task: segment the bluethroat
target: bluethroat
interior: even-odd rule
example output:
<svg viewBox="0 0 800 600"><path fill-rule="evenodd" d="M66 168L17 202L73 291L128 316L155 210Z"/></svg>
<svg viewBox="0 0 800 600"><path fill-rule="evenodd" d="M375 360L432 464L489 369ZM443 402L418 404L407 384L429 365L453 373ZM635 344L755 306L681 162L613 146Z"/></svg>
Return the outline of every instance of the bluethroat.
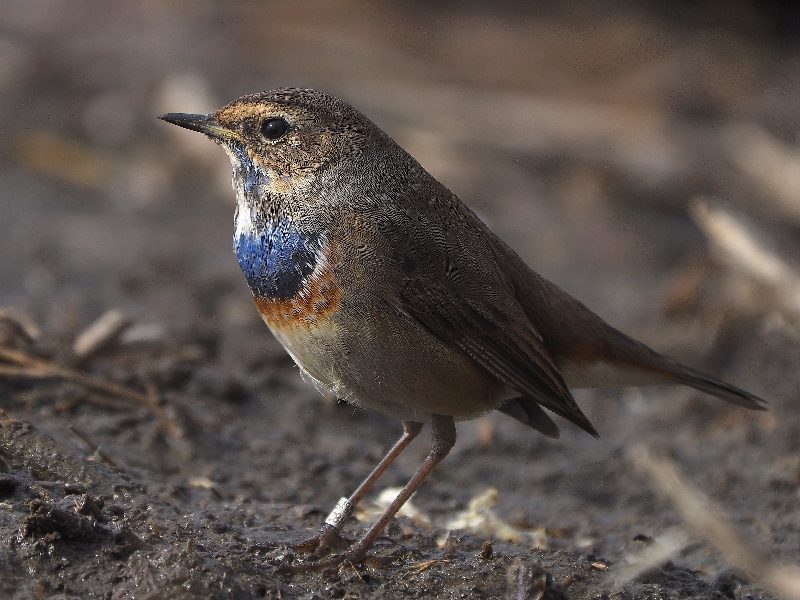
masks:
<svg viewBox="0 0 800 600"><path fill-rule="evenodd" d="M350 496L340 500L318 533L297 546L315 553L314 561L300 565L299 569L332 567L344 560L360 563L381 531L456 442L455 420L472 419L496 409L553 438L560 434L551 412L596 436L595 429L574 400L569 388L681 383L748 409L762 409L762 398L674 361L608 325L580 302L532 270L464 204L383 131L346 102L316 90L286 88L241 97L210 115L171 113L159 117L168 122L204 134L223 148L231 161L237 203L233 248L263 321L305 374L320 390L328 390L353 405L371 408L403 421L403 434L372 472ZM346 552L324 558L322 554L341 542L340 528L358 502L426 423L432 426L432 448L422 464L381 517Z"/></svg>

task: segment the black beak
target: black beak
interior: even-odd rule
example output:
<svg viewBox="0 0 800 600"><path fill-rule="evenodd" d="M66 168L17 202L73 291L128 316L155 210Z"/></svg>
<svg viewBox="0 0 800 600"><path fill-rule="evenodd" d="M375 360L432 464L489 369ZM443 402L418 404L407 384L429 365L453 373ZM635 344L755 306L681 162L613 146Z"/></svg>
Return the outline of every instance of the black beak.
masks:
<svg viewBox="0 0 800 600"><path fill-rule="evenodd" d="M232 139L241 141L239 134L235 131L221 126L213 115L192 114L182 113L169 113L158 116L158 118L172 124L194 131L200 132L216 139Z"/></svg>

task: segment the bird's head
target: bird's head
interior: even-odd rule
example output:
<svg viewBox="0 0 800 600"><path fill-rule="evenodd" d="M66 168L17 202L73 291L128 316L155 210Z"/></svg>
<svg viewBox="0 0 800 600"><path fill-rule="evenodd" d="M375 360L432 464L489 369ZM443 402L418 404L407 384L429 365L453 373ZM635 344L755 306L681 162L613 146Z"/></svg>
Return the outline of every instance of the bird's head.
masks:
<svg viewBox="0 0 800 600"><path fill-rule="evenodd" d="M241 97L209 115L174 113L160 115L160 119L187 129L203 133L224 148L230 158L234 172L234 185L241 200L246 199L253 201L266 196L280 196L300 193L325 170L362 153L367 141L377 128L364 116L346 103L330 95L311 89L284 88Z"/></svg>

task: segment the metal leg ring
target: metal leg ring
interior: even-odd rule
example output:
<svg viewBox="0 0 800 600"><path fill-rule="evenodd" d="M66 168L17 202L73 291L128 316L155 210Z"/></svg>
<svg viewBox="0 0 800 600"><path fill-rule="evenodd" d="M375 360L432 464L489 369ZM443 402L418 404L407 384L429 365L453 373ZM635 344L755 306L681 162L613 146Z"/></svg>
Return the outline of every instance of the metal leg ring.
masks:
<svg viewBox="0 0 800 600"><path fill-rule="evenodd" d="M335 506L328 515L325 520L324 523L338 529L343 523L352 513L355 505L345 497L340 498Z"/></svg>

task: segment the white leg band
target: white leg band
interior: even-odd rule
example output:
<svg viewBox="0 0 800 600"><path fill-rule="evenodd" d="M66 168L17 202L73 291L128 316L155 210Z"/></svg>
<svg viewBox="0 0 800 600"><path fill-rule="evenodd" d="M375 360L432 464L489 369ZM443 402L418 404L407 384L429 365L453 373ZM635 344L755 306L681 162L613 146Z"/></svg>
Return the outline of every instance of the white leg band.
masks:
<svg viewBox="0 0 800 600"><path fill-rule="evenodd" d="M340 498L335 506L328 515L325 520L324 523L338 529L349 516L351 515L354 508L354 504L350 502L347 497Z"/></svg>

